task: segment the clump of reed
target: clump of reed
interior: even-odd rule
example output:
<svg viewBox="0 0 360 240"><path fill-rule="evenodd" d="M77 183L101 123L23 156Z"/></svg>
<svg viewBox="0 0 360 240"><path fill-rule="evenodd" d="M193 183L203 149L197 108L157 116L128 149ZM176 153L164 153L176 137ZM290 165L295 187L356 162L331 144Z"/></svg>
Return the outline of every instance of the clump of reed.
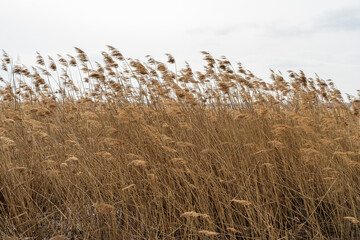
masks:
<svg viewBox="0 0 360 240"><path fill-rule="evenodd" d="M216 59L206 52L202 52L206 63L203 70L195 71L187 64L182 70L170 54L165 64L147 55L147 62L124 57L116 48L108 45L108 50L101 53L104 62L92 62L83 50L75 47L76 55L47 57L37 54L35 66L29 67L16 63L4 51L1 59L0 98L0 236L4 239L271 239L360 239L360 148L359 99L349 95L346 102L332 81L308 77L302 72L289 71L286 76L271 71L270 81L264 81L238 63L235 67L224 57Z"/></svg>

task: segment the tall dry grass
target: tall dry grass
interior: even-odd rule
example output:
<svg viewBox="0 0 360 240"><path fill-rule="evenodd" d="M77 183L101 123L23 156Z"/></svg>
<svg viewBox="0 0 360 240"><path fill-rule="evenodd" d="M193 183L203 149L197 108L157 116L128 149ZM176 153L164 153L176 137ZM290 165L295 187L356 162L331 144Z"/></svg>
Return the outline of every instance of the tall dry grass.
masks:
<svg viewBox="0 0 360 240"><path fill-rule="evenodd" d="M170 55L167 63L159 62L149 56L146 63L126 58L114 47L109 46L108 52L102 52L103 63L91 62L85 52L78 48L76 56L43 57L38 53L36 66L30 68L14 63L5 51L1 59L2 67L0 97L0 234L2 239L322 239L360 239L360 148L359 101L350 96L347 104L331 81L309 78L302 72L289 72L287 77L272 71L270 83L258 78L239 64L235 67L225 58L215 59L207 52L203 52L206 63L202 72L194 72L188 65L177 72L175 59Z"/></svg>

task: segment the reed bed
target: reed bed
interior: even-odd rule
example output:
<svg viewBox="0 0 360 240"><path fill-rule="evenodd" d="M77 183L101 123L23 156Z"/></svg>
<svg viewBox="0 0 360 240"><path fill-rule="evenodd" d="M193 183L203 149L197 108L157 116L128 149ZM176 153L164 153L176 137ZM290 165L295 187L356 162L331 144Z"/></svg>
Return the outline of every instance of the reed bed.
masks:
<svg viewBox="0 0 360 240"><path fill-rule="evenodd" d="M360 239L360 147L359 100L349 95L346 102L332 81L307 77L302 71L283 74L271 71L270 81L262 80L238 63L234 66L224 57L215 60L208 52L203 52L205 63L203 70L195 71L188 65L179 70L175 59L168 53L168 62L162 63L147 55L147 62L126 58L114 47L108 45L108 51L101 52L103 63L92 62L83 50L76 48L76 55L47 57L37 54L36 65L29 67L15 63L4 51L1 59L0 110L0 238L5 239L261 239Z"/></svg>

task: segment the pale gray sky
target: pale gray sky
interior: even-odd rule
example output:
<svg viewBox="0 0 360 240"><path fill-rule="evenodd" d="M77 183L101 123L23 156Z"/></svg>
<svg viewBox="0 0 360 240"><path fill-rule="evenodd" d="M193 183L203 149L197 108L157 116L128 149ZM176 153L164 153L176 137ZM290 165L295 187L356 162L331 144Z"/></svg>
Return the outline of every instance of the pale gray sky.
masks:
<svg viewBox="0 0 360 240"><path fill-rule="evenodd" d="M332 78L341 91L355 95L360 86L360 0L354 0L230 0L215 1L211 0L184 0L180 1L166 0L136 0L126 1L104 0L100 1L88 0L14 0L8 1L0 0L0 48L5 50L14 57L19 56L26 65L35 63L35 52L39 51L42 55L49 55L74 53L73 45L79 47L87 52L93 58L100 57L100 51L106 50L106 43L115 46L127 57L143 60L145 55L149 54L161 61L166 61L165 53L172 53L178 62L188 61L198 71L203 63L200 51L205 49L218 59L223 54L235 63L240 62L257 76L267 80L270 73L269 69L284 71L303 69L308 76L313 77L315 72L323 79Z"/></svg>

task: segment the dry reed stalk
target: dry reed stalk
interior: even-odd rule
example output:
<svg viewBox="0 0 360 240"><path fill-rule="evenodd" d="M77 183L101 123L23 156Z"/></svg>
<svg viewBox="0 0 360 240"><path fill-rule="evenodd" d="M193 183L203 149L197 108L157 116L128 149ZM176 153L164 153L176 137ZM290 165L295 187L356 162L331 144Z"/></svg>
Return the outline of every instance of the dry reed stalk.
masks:
<svg viewBox="0 0 360 240"><path fill-rule="evenodd" d="M127 165L132 166L138 166L136 167L141 166L145 166L147 165L147 161L141 160L134 160L132 161Z"/></svg>
<svg viewBox="0 0 360 240"><path fill-rule="evenodd" d="M123 188L122 187L122 191L124 191L136 186L135 184L131 184L127 186Z"/></svg>
<svg viewBox="0 0 360 240"><path fill-rule="evenodd" d="M360 221L353 217L344 217L343 219L347 220L355 224L360 223Z"/></svg>
<svg viewBox="0 0 360 240"><path fill-rule="evenodd" d="M116 209L113 205L108 204L104 203L98 203L94 204L94 206L98 212L99 212L106 215L111 215L115 213Z"/></svg>
<svg viewBox="0 0 360 240"><path fill-rule="evenodd" d="M52 237L48 240L66 240L67 239L66 236L62 235L57 235Z"/></svg>
<svg viewBox="0 0 360 240"><path fill-rule="evenodd" d="M16 172L23 173L27 171L28 169L25 167L13 167L15 168L11 168L10 167L9 172Z"/></svg>
<svg viewBox="0 0 360 240"><path fill-rule="evenodd" d="M205 230L199 230L198 233L203 234L206 236L210 237L214 236L218 236L219 234L219 233L211 231Z"/></svg>
<svg viewBox="0 0 360 240"><path fill-rule="evenodd" d="M140 160L144 160L145 159L141 156L136 154L131 153L127 153L126 156L133 160L140 159Z"/></svg>
<svg viewBox="0 0 360 240"><path fill-rule="evenodd" d="M0 137L0 142L3 147L11 147L16 146L15 142L11 139L7 137Z"/></svg>
<svg viewBox="0 0 360 240"><path fill-rule="evenodd" d="M62 173L58 170L46 170L45 172L47 176L52 177L57 177Z"/></svg>
<svg viewBox="0 0 360 240"><path fill-rule="evenodd" d="M170 153L177 153L177 150L166 146L162 146L162 148L166 151Z"/></svg>
<svg viewBox="0 0 360 240"><path fill-rule="evenodd" d="M197 213L193 211L189 211L191 212L185 212L180 215L180 217L194 217L194 218L198 217L206 219L210 218L210 216L206 214Z"/></svg>
<svg viewBox="0 0 360 240"><path fill-rule="evenodd" d="M43 165L47 168L54 168L59 164L52 160L45 160L41 162L42 164Z"/></svg>
<svg viewBox="0 0 360 240"><path fill-rule="evenodd" d="M268 168L274 168L274 165L270 163L263 163L262 166L264 166Z"/></svg>
<svg viewBox="0 0 360 240"><path fill-rule="evenodd" d="M252 204L252 203L246 200L244 200L232 199L231 202L234 202L244 206L248 206Z"/></svg>
<svg viewBox="0 0 360 240"><path fill-rule="evenodd" d="M172 158L170 161L175 164L182 164L183 165L187 163L187 161L182 158Z"/></svg>
<svg viewBox="0 0 360 240"><path fill-rule="evenodd" d="M225 229L228 229L226 230L236 233L242 233L240 231L234 228L229 227Z"/></svg>

